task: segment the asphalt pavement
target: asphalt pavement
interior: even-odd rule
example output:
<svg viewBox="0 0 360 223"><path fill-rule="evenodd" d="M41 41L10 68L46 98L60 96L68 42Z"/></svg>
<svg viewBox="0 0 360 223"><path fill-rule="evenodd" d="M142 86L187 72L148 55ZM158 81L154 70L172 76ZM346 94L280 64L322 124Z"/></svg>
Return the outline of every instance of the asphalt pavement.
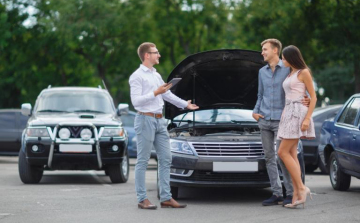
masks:
<svg viewBox="0 0 360 223"><path fill-rule="evenodd" d="M312 200L308 200L304 209L299 208L292 210L287 209L279 205L267 207L262 206L261 202L272 194L269 188L265 189L247 188L180 188L179 193L179 202L189 204L186 209L172 209L142 210L137 208L134 180L134 169L135 159L130 160L131 165L130 180L124 184L112 184L109 178L101 171L47 171L39 184L26 185L21 182L18 175L17 157L0 157L0 223L18 223L25 222L33 223L82 222L86 223L129 222L165 222L169 223L176 222L204 222L208 223L215 222L284 222L288 223L305 222L360 222L360 180L352 177L352 183L349 191L341 192L333 190L327 175L323 175L318 172L306 176L306 185L316 194ZM146 177L148 196L151 201L159 206L159 202L156 196L156 161L151 159Z"/></svg>

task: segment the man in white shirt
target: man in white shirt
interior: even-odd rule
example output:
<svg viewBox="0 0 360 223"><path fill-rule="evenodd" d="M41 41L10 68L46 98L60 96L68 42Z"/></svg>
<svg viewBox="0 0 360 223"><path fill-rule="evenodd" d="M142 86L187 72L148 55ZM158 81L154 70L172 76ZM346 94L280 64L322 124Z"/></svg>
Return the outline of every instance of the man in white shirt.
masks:
<svg viewBox="0 0 360 223"><path fill-rule="evenodd" d="M131 100L134 107L138 112L136 116L134 125L137 136L137 162L135 168L135 184L138 203L138 207L142 209L154 209L158 208L148 200L146 193L145 178L145 174L150 156L152 147L154 146L158 157L159 167L159 174L160 196L161 207L183 208L187 205L182 205L175 201L172 197L170 189L170 176L171 156L169 140L169 136L167 131L166 124L162 114L163 106L165 100L182 109L186 108L192 110L198 109L198 105L191 104L191 100L185 101L176 96L169 90L172 85L164 83L160 75L153 66L159 63L160 54L155 44L146 42L140 45L138 49L138 54L142 62L139 68L131 75L129 80L131 95Z"/></svg>

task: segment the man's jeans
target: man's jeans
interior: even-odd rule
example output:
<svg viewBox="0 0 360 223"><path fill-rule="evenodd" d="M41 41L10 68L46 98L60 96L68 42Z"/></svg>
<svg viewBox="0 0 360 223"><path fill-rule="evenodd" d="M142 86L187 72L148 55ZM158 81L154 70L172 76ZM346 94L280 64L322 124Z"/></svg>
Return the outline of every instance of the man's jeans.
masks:
<svg viewBox="0 0 360 223"><path fill-rule="evenodd" d="M143 201L143 200L147 199L145 181L145 174L151 154L151 150L154 145L158 158L159 177L160 193L160 202L170 200L172 196L170 190L170 168L172 159L171 155L170 148L169 136L167 131L165 119L159 119L149 116L137 114L135 118L134 124L137 140L137 162L135 168L135 185L137 196L138 203Z"/></svg>
<svg viewBox="0 0 360 223"><path fill-rule="evenodd" d="M271 120L267 120L260 118L258 122L260 128L263 147L264 148L265 158L266 164L272 190L274 195L279 196L283 196L282 188L279 176L277 162L278 161L280 165L283 175L283 179L284 185L286 189L286 196L293 195L293 188L290 174L289 173L284 164L280 158L276 159L276 155L281 141L276 139L277 135L279 125L279 121ZM275 139L276 141L276 152L274 146L274 145Z"/></svg>

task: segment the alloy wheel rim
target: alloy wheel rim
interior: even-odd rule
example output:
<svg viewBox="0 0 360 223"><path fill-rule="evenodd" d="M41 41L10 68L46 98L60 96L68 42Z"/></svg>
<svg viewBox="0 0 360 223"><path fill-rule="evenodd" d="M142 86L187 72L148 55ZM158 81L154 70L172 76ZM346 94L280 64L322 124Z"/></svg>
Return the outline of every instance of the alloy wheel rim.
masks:
<svg viewBox="0 0 360 223"><path fill-rule="evenodd" d="M128 168L128 160L126 155L124 159L123 158L122 167L122 171L124 176L127 176Z"/></svg>
<svg viewBox="0 0 360 223"><path fill-rule="evenodd" d="M331 179L334 185L335 184L337 183L337 175L338 167L336 159L335 158L332 162L331 169L332 170L331 173Z"/></svg>

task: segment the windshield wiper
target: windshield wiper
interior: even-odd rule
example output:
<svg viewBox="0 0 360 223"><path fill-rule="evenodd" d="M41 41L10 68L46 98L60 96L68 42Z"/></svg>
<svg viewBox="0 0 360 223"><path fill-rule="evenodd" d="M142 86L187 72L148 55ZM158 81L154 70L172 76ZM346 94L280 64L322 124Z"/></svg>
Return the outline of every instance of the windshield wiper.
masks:
<svg viewBox="0 0 360 223"><path fill-rule="evenodd" d="M86 112L101 113L106 113L102 111L101 111L86 109L82 109L84 110L76 110L71 112Z"/></svg>
<svg viewBox="0 0 360 223"><path fill-rule="evenodd" d="M49 109L42 109L44 110L39 110L36 112L64 112L68 113L68 111L59 110Z"/></svg>

